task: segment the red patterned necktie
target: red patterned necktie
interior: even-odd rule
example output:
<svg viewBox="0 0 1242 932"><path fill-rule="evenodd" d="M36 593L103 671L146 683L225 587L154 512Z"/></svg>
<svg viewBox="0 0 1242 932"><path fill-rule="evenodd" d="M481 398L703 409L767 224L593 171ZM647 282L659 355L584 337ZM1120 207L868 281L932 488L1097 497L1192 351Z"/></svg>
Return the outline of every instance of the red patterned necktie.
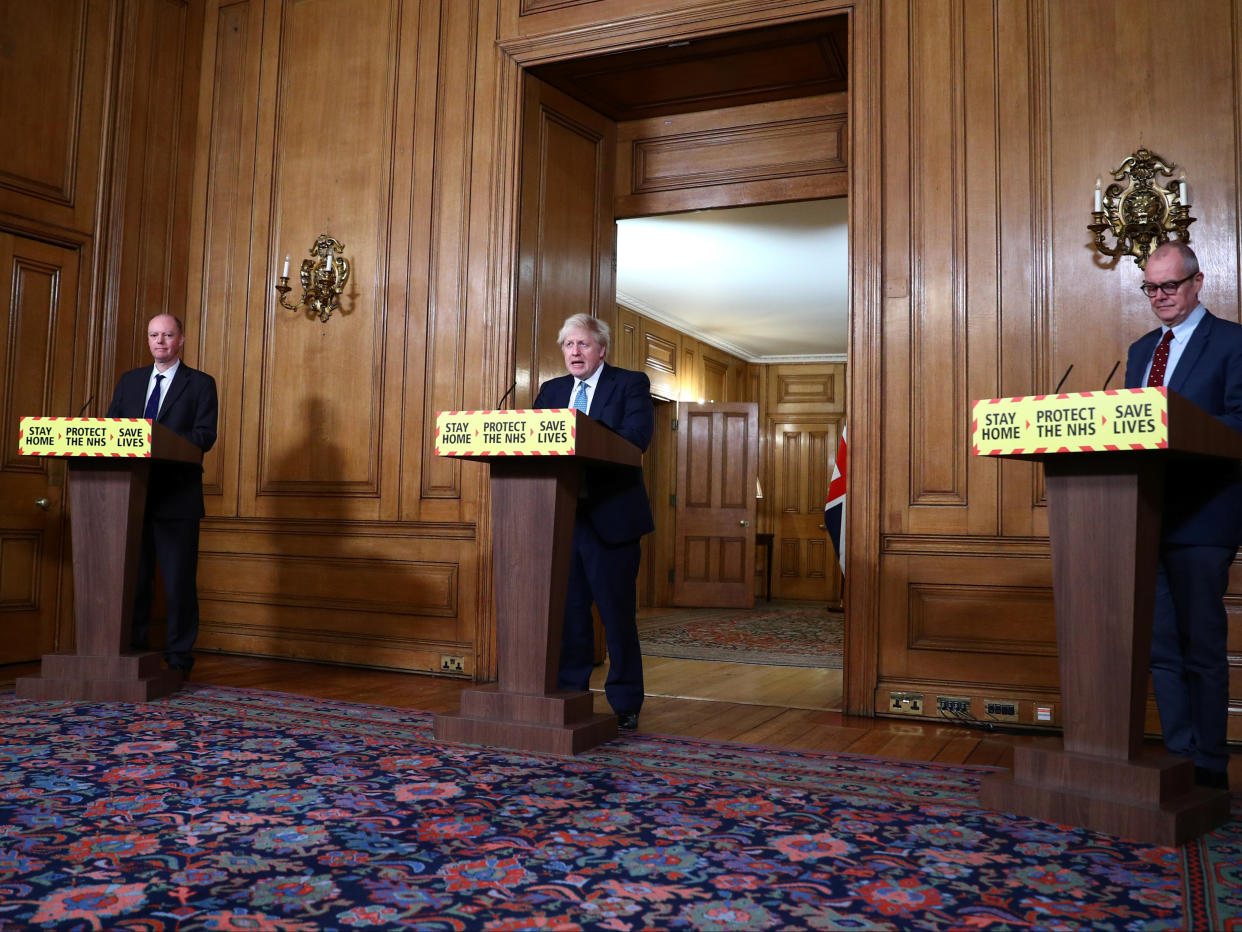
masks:
<svg viewBox="0 0 1242 932"><path fill-rule="evenodd" d="M1153 358L1149 376L1147 382L1148 387L1164 385L1165 373L1169 356L1169 350L1173 335L1170 329L1164 335L1156 349Z"/></svg>

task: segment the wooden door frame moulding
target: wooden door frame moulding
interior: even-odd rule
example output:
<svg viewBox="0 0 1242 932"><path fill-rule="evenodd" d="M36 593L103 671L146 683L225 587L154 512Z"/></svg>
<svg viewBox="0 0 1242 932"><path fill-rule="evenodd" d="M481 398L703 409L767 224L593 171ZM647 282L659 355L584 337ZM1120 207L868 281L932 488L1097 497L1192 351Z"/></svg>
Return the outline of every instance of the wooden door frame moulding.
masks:
<svg viewBox="0 0 1242 932"><path fill-rule="evenodd" d="M878 673L880 496L881 370L881 119L880 106L881 0L730 0L695 9L647 15L559 34L497 39L501 62L497 78L500 98L511 103L520 88L524 68L552 61L641 46L662 40L771 25L837 14L849 14L849 163L851 305L845 422L867 425L851 431L849 506L846 543L844 712L872 717ZM492 264L516 277L519 153L522 115L518 107L498 116L494 153L508 171L498 171L492 182L497 206ZM515 329L515 284L495 281L492 288L501 312L493 317L494 338L511 340ZM480 553L480 563L490 563L488 555ZM494 622L479 627L494 632ZM490 580L490 569L479 575Z"/></svg>
<svg viewBox="0 0 1242 932"><path fill-rule="evenodd" d="M751 28L774 26L854 11L873 0L716 0L695 8L640 14L628 18L555 32L508 37L501 35L498 40L500 47L519 64L526 67L564 59L581 57L601 51L620 52L670 39L681 40ZM503 32L504 25L501 21L497 30Z"/></svg>

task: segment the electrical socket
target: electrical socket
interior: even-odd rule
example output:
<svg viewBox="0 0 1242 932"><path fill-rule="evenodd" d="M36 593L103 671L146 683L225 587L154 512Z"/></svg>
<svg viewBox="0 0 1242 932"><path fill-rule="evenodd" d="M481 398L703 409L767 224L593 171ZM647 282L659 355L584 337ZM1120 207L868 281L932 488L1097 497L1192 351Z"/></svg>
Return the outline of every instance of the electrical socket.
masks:
<svg viewBox="0 0 1242 932"><path fill-rule="evenodd" d="M963 697L950 697L942 696L937 698L937 709L940 714L949 716L964 715L969 715L971 712L971 699Z"/></svg>
<svg viewBox="0 0 1242 932"><path fill-rule="evenodd" d="M893 691L890 695L888 711L894 713L920 715L923 713L923 694Z"/></svg>
<svg viewBox="0 0 1242 932"><path fill-rule="evenodd" d="M985 713L987 717L995 721L1014 722L1019 721L1018 702L1014 700L986 700L985 705Z"/></svg>
<svg viewBox="0 0 1242 932"><path fill-rule="evenodd" d="M440 668L442 672L464 672L464 657L452 655L441 655L441 666Z"/></svg>

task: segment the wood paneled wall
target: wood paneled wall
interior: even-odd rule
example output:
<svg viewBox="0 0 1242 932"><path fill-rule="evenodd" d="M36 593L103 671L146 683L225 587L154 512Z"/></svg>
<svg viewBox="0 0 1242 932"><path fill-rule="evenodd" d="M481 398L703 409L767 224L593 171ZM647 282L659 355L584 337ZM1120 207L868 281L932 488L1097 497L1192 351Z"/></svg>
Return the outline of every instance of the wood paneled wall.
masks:
<svg viewBox="0 0 1242 932"><path fill-rule="evenodd" d="M430 452L435 412L493 405L508 377L508 353L496 340L506 330L492 304L509 294L489 251L508 234L496 231L492 187L510 185L511 160L490 153L494 121L517 116L516 99L494 88L496 62L486 5L417 0L288 2L213 2L205 31L192 285L204 315L204 366L221 380L223 442L214 450L200 574L204 647L429 671L449 665L466 676L486 676L495 662L489 655L490 584L480 552L488 539L482 466L437 460ZM341 240L354 269L339 312L325 323L279 306L272 286L285 254L295 267L321 232Z"/></svg>
<svg viewBox="0 0 1242 932"><path fill-rule="evenodd" d="M202 0L65 0L51 4L0 0L0 124L7 128L6 144L0 152L0 241L5 242L0 273L8 284L3 312L11 327L1 381L24 387L4 394L4 437L16 438L17 419L24 415L102 414L110 399L116 375L145 353L145 321L166 311L187 318L186 275L199 51L203 16ZM61 486L64 470L56 465L15 462L0 466L0 528L28 524L35 497L49 500L33 556L9 547L0 552L0 578L27 572L14 555L36 568L30 582L39 597L29 604L0 605L30 615L22 625L2 625L12 636L4 654L9 660L32 659L48 648L65 649L73 644L69 550L58 545L70 523ZM42 495L16 478L23 474L43 481Z"/></svg>
<svg viewBox="0 0 1242 932"><path fill-rule="evenodd" d="M621 122L618 127L618 158L615 205L617 218L721 207L845 196L848 191L847 158L848 96L838 93L685 114Z"/></svg>
<svg viewBox="0 0 1242 932"><path fill-rule="evenodd" d="M203 570L205 647L435 670L443 655L464 657L466 676L494 671L487 493L483 468L430 457L428 424L437 409L490 406L515 379L522 70L523 66L830 14L850 16L847 158L853 282L849 396L851 451L846 698L851 711L884 710L890 689L1013 697L1055 705L1057 690L1046 516L1040 475L1031 465L971 459L965 437L972 398L1047 390L1073 362L1067 389L1098 388L1129 342L1152 326L1132 262L1101 262L1086 231L1093 183L1142 143L1187 170L1209 307L1237 319L1242 20L1236 0L1188 0L1171 16L1158 0L705 0L78 0L53 6L5 0L5 20L42 37L0 63L0 116L28 142L0 156L0 227L82 250L82 316L90 389L108 391L116 370L138 358L144 319L185 299L192 360L218 376L223 398L221 442L209 459ZM322 231L343 239L356 270L342 312L325 325L277 307L271 285L285 253L297 258ZM699 365L704 382L725 377L677 349L668 369Z"/></svg>
<svg viewBox="0 0 1242 932"><path fill-rule="evenodd" d="M970 458L965 442L971 399L1049 391L1072 363L1066 390L1099 389L1128 344L1156 323L1136 286L1141 274L1130 260L1107 262L1092 249L1087 225L1094 182L1143 144L1186 169L1193 193L1194 239L1207 275L1203 299L1216 312L1237 320L1238 256L1239 23L1237 5L1223 0L1185 4L1171 30L1159 3L1058 3L1047 0L994 4L918 0L886 3L883 12L883 362L877 387L882 393L882 502L875 527L879 564L877 704L882 710L890 688L932 693L951 684L965 695L1007 695L1057 708L1057 672L1042 473L1031 465ZM851 446L868 428L855 416Z"/></svg>

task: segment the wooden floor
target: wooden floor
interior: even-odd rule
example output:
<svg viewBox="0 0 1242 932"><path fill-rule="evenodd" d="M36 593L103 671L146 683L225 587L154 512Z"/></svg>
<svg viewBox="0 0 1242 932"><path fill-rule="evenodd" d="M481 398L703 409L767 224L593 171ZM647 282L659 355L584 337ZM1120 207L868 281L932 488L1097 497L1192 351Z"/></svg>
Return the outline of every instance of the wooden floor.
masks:
<svg viewBox="0 0 1242 932"><path fill-rule="evenodd" d="M674 659L645 656L643 662L645 692L648 697L699 699L839 712L843 699L843 675L841 670L801 667ZM591 681L592 689L602 689L607 671L607 663L596 669Z"/></svg>
<svg viewBox="0 0 1242 932"><path fill-rule="evenodd" d="M766 704L680 697L677 693L696 692L694 685L723 676L752 677L755 691L765 674L797 679L799 668L762 667L757 670L714 671L713 677L703 677L703 667L757 667L743 664L706 664L698 661L668 660L648 665L648 697L641 713L640 732L808 750L839 751L909 760L1009 766L1015 743L1031 739L974 732L954 725L856 717L823 708L801 708L798 703ZM425 675L199 652L192 681L199 683L260 689L436 712L457 711L460 692L472 685L461 680ZM38 673L38 664L0 667L0 688L10 688L15 677ZM597 692L595 705L598 712L610 711L602 694ZM838 700L840 671L815 671L820 674L835 674Z"/></svg>

